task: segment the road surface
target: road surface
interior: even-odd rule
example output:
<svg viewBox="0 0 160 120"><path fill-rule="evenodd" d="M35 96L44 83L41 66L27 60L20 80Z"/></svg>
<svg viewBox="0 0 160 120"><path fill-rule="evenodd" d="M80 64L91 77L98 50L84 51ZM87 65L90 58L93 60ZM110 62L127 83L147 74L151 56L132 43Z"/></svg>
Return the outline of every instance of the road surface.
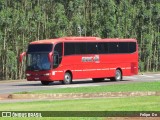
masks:
<svg viewBox="0 0 160 120"><path fill-rule="evenodd" d="M79 80L73 80L73 83L68 85L63 85L58 82L55 82L49 85L45 86L41 85L41 82L39 81L28 81L24 80L6 81L0 81L0 94L9 94L17 92L27 92L37 90L45 90L50 89L65 88L78 87L95 86L107 85L118 84L124 84L136 82L145 82L160 81L160 73L155 73L157 74L149 74L137 75L133 76L123 77L123 81L114 82L109 80L105 80L104 82L99 82L93 83L91 79Z"/></svg>

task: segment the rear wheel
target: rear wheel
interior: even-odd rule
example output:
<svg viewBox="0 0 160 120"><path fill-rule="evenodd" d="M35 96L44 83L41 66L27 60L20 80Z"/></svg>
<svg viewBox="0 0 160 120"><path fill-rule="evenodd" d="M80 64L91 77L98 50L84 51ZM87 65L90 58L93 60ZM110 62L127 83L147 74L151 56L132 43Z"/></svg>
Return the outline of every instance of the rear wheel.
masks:
<svg viewBox="0 0 160 120"><path fill-rule="evenodd" d="M117 69L115 73L115 77L110 78L111 81L118 81L122 80L122 73L120 69Z"/></svg>
<svg viewBox="0 0 160 120"><path fill-rule="evenodd" d="M93 82L100 82L104 81L104 78L93 78L93 80L92 78Z"/></svg>
<svg viewBox="0 0 160 120"><path fill-rule="evenodd" d="M70 84L72 81L72 77L70 73L68 72L66 72L64 76L64 79L62 83L65 84Z"/></svg>
<svg viewBox="0 0 160 120"><path fill-rule="evenodd" d="M52 82L49 81L41 81L42 85L48 85Z"/></svg>

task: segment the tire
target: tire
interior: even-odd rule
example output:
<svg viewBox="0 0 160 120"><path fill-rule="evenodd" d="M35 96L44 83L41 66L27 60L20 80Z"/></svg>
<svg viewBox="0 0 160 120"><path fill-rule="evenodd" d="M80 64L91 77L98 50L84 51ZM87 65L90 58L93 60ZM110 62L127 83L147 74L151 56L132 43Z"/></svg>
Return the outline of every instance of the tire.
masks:
<svg viewBox="0 0 160 120"><path fill-rule="evenodd" d="M117 69L115 73L115 77L111 77L110 80L113 81L121 81L122 79L122 73L120 69Z"/></svg>
<svg viewBox="0 0 160 120"><path fill-rule="evenodd" d="M70 73L68 72L66 72L64 76L64 80L61 82L64 84L70 84L72 81L72 77Z"/></svg>
<svg viewBox="0 0 160 120"><path fill-rule="evenodd" d="M104 78L92 78L93 82L100 82L104 81Z"/></svg>
<svg viewBox="0 0 160 120"><path fill-rule="evenodd" d="M48 85L52 82L48 81L41 81L41 84L44 85Z"/></svg>

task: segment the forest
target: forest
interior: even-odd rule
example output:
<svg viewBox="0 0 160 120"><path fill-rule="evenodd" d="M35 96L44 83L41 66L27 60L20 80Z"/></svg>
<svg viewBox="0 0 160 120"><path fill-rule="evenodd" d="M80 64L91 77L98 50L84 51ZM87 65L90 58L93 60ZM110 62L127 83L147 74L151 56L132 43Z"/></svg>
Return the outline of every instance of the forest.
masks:
<svg viewBox="0 0 160 120"><path fill-rule="evenodd" d="M55 38L66 36L94 36L104 38L135 38L138 40L139 48L139 63L140 71L160 71L160 0L0 0L0 80L20 79L24 79L25 67L25 63L20 64L18 60L19 54L26 50L28 43L32 41L44 39Z"/></svg>

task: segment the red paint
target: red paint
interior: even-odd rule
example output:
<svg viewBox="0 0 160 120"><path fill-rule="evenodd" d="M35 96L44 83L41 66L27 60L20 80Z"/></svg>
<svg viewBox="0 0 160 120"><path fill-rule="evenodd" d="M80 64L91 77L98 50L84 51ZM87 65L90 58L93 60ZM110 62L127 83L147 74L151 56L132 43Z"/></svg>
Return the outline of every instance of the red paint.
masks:
<svg viewBox="0 0 160 120"><path fill-rule="evenodd" d="M63 38L53 39L47 40L43 40L31 42L30 44L49 44L47 43L54 44L54 45L62 41L63 45L63 54L61 64L57 68L49 70L43 71L26 71L28 81L48 81L63 80L64 78L64 74L66 71L70 71L72 73L73 79L94 78L105 78L114 77L116 68L117 69L121 69L123 76L128 76L138 74L138 48L137 41L134 39L125 39L111 38L102 39L94 37L67 37ZM136 52L132 53L124 54L91 54L85 55L87 54L81 55L72 55L64 56L64 46L64 42L82 42L80 41L87 42L136 42ZM54 52L50 52L48 56L49 56L50 63L52 61L51 56ZM47 76L44 74L48 74ZM83 61L82 59L83 56Z"/></svg>

